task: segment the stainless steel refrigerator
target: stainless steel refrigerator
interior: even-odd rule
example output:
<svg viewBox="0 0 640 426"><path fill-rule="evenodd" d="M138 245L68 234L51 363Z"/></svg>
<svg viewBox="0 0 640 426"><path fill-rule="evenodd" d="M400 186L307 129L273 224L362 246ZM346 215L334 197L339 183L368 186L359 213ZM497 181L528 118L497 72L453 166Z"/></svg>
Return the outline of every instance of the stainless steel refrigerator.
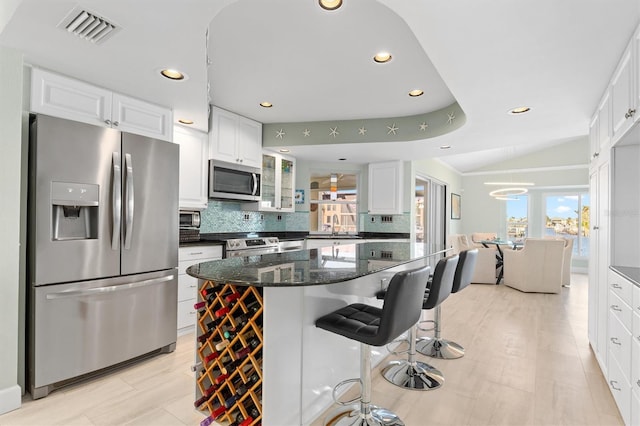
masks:
<svg viewBox="0 0 640 426"><path fill-rule="evenodd" d="M28 384L34 399L46 396L51 390L90 373L157 351L171 351L175 349L177 304L177 259L179 226L178 187L179 147L173 143L43 115L33 115L30 121L29 207L28 246L29 259L28 356Z"/></svg>

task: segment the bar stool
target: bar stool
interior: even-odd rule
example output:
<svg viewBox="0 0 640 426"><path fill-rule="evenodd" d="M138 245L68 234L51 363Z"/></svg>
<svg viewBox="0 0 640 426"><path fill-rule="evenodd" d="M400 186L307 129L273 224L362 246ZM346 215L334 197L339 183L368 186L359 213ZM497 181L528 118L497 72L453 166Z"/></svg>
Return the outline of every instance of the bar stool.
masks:
<svg viewBox="0 0 640 426"><path fill-rule="evenodd" d="M336 390L342 385L355 380L351 379L340 383L334 388L334 400L342 406L359 400L361 406L355 410L351 408L334 416L327 424L341 426L352 425L383 426L404 426L404 424L394 412L371 405L371 346L381 346L386 345L417 322L420 316L421 304L430 271L429 265L412 270L400 272L394 275L390 282L382 308L359 303L352 304L317 319L315 326L360 342L360 372L361 394L359 398L343 403L336 400Z"/></svg>
<svg viewBox="0 0 640 426"><path fill-rule="evenodd" d="M392 361L383 368L381 372L385 379L395 385L406 389L419 390L431 390L439 388L444 382L444 378L441 372L431 365L415 360L417 339L417 323L414 323L410 330L409 337L408 359ZM436 265L430 286L423 295L422 310L428 310L438 306L447 298L451 291L457 264L459 260L458 254L442 259Z"/></svg>
<svg viewBox="0 0 640 426"><path fill-rule="evenodd" d="M417 351L421 354L440 359L455 359L464 356L464 348L455 342L441 338L441 304L435 307L434 316L434 338L426 337L419 340L417 344ZM478 248L459 252L459 261L454 275L451 293L455 293L467 287L471 282L478 256Z"/></svg>

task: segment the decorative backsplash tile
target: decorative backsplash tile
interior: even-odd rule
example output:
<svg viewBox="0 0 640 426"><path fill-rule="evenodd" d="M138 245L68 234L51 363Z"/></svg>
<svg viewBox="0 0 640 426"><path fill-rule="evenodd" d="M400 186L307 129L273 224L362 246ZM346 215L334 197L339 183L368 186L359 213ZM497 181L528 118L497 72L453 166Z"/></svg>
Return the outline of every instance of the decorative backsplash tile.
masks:
<svg viewBox="0 0 640 426"><path fill-rule="evenodd" d="M241 202L209 200L208 208L201 213L201 233L248 232L281 232L290 231L309 232L309 212L303 212L288 213L272 212L243 211ZM383 221L381 215L370 215L362 212L359 216L359 232L376 232L409 233L411 218L409 213L391 216L392 222ZM372 216L376 221L371 221Z"/></svg>

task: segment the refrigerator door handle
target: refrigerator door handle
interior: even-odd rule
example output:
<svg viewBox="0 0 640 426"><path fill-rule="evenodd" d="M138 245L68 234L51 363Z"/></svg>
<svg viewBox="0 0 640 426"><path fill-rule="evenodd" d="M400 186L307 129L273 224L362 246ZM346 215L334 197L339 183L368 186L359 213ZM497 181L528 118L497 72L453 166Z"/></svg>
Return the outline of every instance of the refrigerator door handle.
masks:
<svg viewBox="0 0 640 426"><path fill-rule="evenodd" d="M112 192L112 227L111 250L120 250L121 217L122 205L121 182L121 175L120 156L119 152L113 152L112 155L113 185Z"/></svg>
<svg viewBox="0 0 640 426"><path fill-rule="evenodd" d="M133 230L134 206L134 192L133 169L131 154L127 153L125 155L125 163L126 173L125 177L126 189L125 223L124 249L130 249Z"/></svg>
<svg viewBox="0 0 640 426"><path fill-rule="evenodd" d="M115 285L79 290L67 290L55 293L50 293L46 295L46 299L50 300L77 297L88 296L92 295L117 292L161 283L173 280L175 275L171 274L163 277L144 280L127 284Z"/></svg>

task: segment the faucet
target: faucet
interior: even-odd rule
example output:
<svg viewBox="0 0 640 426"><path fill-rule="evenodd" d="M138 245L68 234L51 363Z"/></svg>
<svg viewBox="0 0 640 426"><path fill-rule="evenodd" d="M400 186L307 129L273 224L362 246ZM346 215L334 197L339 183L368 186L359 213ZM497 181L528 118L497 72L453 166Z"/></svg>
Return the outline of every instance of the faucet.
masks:
<svg viewBox="0 0 640 426"><path fill-rule="evenodd" d="M339 220L338 215L334 213L332 219L332 235L337 235L335 228L337 222L339 225Z"/></svg>

